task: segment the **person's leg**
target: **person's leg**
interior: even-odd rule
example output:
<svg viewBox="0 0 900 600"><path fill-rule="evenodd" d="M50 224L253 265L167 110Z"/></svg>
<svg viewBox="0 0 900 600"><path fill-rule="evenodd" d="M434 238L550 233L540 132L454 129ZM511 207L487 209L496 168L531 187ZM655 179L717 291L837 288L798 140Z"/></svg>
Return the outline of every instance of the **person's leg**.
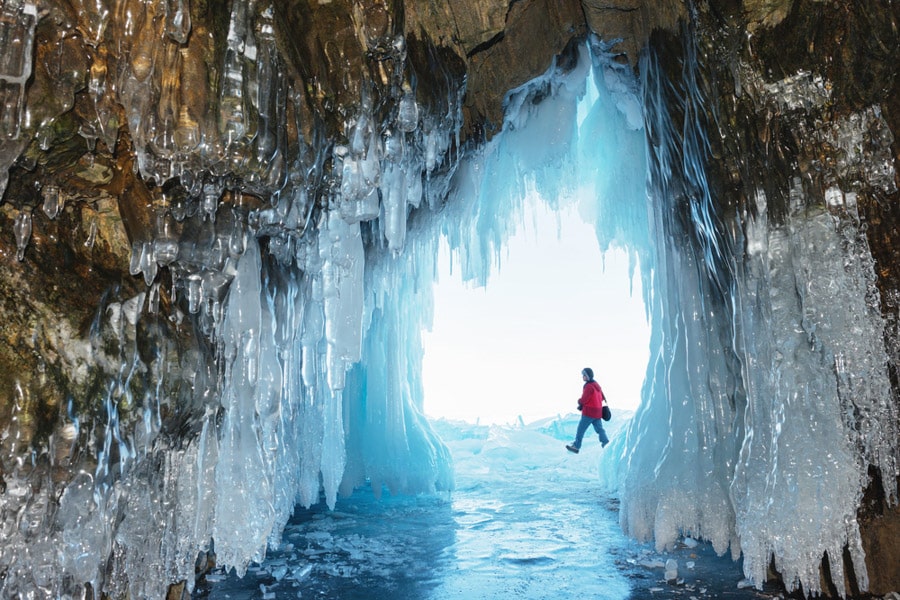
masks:
<svg viewBox="0 0 900 600"><path fill-rule="evenodd" d="M577 428L576 437L573 445L576 449L580 449L582 443L583 437L587 429L590 425L592 421L591 417L582 416L580 420Z"/></svg>
<svg viewBox="0 0 900 600"><path fill-rule="evenodd" d="M600 442L603 447L609 443L609 440L605 431L603 427L601 419L593 419L593 426L599 437Z"/></svg>

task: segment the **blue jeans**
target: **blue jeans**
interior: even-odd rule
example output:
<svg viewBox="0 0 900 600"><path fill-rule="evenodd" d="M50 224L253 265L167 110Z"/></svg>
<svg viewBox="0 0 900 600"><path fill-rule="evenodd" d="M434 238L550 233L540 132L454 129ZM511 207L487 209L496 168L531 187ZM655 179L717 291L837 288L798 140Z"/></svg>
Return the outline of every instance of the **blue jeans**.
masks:
<svg viewBox="0 0 900 600"><path fill-rule="evenodd" d="M593 425L594 428L598 435L602 446L605 446L609 441L602 424L602 419L598 418L594 418L582 415L579 423L577 429L576 437L573 446L578 449L580 449L584 435L589 426Z"/></svg>

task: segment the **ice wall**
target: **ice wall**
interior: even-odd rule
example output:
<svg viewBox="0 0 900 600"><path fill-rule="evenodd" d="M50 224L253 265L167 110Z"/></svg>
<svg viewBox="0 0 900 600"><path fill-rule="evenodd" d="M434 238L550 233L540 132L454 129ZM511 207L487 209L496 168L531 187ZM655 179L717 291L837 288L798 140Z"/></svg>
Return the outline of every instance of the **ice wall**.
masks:
<svg viewBox="0 0 900 600"><path fill-rule="evenodd" d="M151 226L134 240L129 269L147 288L131 299L112 289L98 308L87 340L70 331L59 332L79 382L101 371L100 411L93 410L94 397L72 398L47 451L38 456L19 447L15 419L1 435L22 457L3 477L0 597L162 597L170 583L184 581L192 589L198 552L214 549L218 563L241 572L276 542L295 505L324 502L333 507L337 494L370 482L376 493L431 493L453 487L449 453L422 416L419 331L430 322L430 277L421 277L404 246L430 243L406 240L409 210L443 202L456 159L447 154L460 126L459 90L452 89L444 107L421 107L410 85L402 34L389 39L379 64L394 64L375 106L370 80L333 139L306 109L302 90L291 89L274 42L272 6L250 2L227 3L228 34L221 52L219 97L208 104L190 84L205 80L203 33L192 31L188 3L121 1L112 9L103 0L78 13L92 69L72 72L72 80L88 78L87 101L98 117L92 130L79 132L90 142L116 147L119 125L112 102L121 103L142 180L163 187L150 210ZM30 112L22 142L52 143L54 119L69 109L78 84L60 80L57 103ZM34 36L35 6L16 2L3 5L2 34L30 44ZM30 65L27 61L0 69L5 116L19 112ZM21 150L17 119L3 119L0 165L3 174ZM44 212L53 220L62 205L60 190L44 188ZM43 479L35 464L46 459L72 478ZM20 261L28 241L30 219L16 219ZM179 346L182 326L197 334L198 347ZM67 50L64 31L49 54ZM110 67L107 43L114 45L115 69ZM111 17L121 26L106 33Z"/></svg>
<svg viewBox="0 0 900 600"><path fill-rule="evenodd" d="M826 556L836 590L845 591L844 550L848 549L860 590L868 585L857 514L873 466L886 482L897 481L898 418L888 375L883 322L872 257L856 207L856 192L836 184L824 189L804 185L799 177L779 184L789 190L790 207L784 219L771 218L765 191L759 190L746 210L725 220L706 182L706 166L711 159L707 136L715 124L705 121L705 103L697 77L699 65L691 36L685 36L682 79L672 83L663 76L653 53L640 66L649 155L652 256L641 264L652 269L648 302L652 323L651 357L640 406L625 438L616 441L600 466L605 482L622 496L621 522L627 533L665 548L683 534L709 539L717 551L743 557L745 574L760 586L772 561L789 588L815 595L821 591L820 565ZM877 107L848 117L826 132L815 132L843 150L836 174L844 182L864 180L893 187L881 174L890 159L885 148L872 152L857 141L863 131L887 131ZM784 107L802 97L805 110L819 101L825 88L805 73L778 86L759 86L759 102ZM896 486L886 485L887 501L897 501Z"/></svg>

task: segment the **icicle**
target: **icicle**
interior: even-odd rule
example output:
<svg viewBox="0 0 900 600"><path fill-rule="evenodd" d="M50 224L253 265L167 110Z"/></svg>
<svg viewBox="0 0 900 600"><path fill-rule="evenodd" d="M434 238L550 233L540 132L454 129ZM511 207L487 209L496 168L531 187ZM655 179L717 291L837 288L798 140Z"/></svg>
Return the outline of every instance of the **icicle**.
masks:
<svg viewBox="0 0 900 600"><path fill-rule="evenodd" d="M188 313L195 314L199 313L202 303L202 295L201 288L202 280L200 275L196 273L192 273L187 276L185 284L185 291L188 304Z"/></svg>
<svg viewBox="0 0 900 600"><path fill-rule="evenodd" d="M246 113L243 96L244 82L245 77L242 58L245 46L245 36L247 32L247 20L248 6L244 3L239 2L232 5L230 21L224 60L219 107L219 127L226 144L233 144L244 136L246 129L245 117Z"/></svg>
<svg viewBox="0 0 900 600"><path fill-rule="evenodd" d="M143 275L146 285L150 286L155 279L158 271L158 264L155 253L153 242L143 242L142 247L140 261L140 270Z"/></svg>
<svg viewBox="0 0 900 600"><path fill-rule="evenodd" d="M236 259L242 255L245 249L246 244L245 235L242 222L239 218L235 217L233 221L233 227L228 240L228 252L230 257Z"/></svg>
<svg viewBox="0 0 900 600"><path fill-rule="evenodd" d="M397 125L400 130L407 133L415 131L418 126L419 110L416 102L414 93L409 89L408 85L405 85L403 95L399 102L398 108Z"/></svg>
<svg viewBox="0 0 900 600"><path fill-rule="evenodd" d="M166 210L157 216L157 222L156 235L153 241L153 252L159 266L167 266L175 260L178 254L179 246L175 231L175 226L171 214Z"/></svg>
<svg viewBox="0 0 900 600"><path fill-rule="evenodd" d="M384 235L390 249L396 251L402 249L405 240L407 223L407 214L406 179L404 171L400 167L389 165L383 179L382 190L384 221L383 225Z"/></svg>
<svg viewBox="0 0 900 600"><path fill-rule="evenodd" d="M42 208L47 217L52 220L56 218L63 207L64 203L63 197L58 187L54 185L46 185L42 190L43 203Z"/></svg>
<svg viewBox="0 0 900 600"><path fill-rule="evenodd" d="M24 255L30 239L32 231L32 216L30 210L22 210L17 215L14 221L14 231L17 249L17 261L24 261Z"/></svg>
<svg viewBox="0 0 900 600"><path fill-rule="evenodd" d="M147 308L147 312L152 315L156 315L159 313L160 291L161 282L157 281L151 285L148 298Z"/></svg>
<svg viewBox="0 0 900 600"><path fill-rule="evenodd" d="M167 0L166 9L166 33L171 39L179 44L186 44L191 30L191 22L189 0Z"/></svg>
<svg viewBox="0 0 900 600"><path fill-rule="evenodd" d="M157 34L157 25L156 12L159 6L154 2L140 3L144 14L131 47L130 59L131 73L136 82L143 83L149 78L154 66L154 49L159 38ZM140 127L134 127L132 131L140 131ZM144 100L151 99L144 96Z"/></svg>
<svg viewBox="0 0 900 600"><path fill-rule="evenodd" d="M218 313L224 300L229 284L231 280L229 276L219 271L205 271L200 279L200 294L202 305L208 312L210 317L217 317L213 320L218 321Z"/></svg>
<svg viewBox="0 0 900 600"><path fill-rule="evenodd" d="M328 343L327 356L328 385L333 391L344 388L344 374L351 364L359 360L360 355L363 302L362 286L365 261L359 224L349 224L332 210L326 223L320 232L319 251L322 264L322 292L325 315L325 338Z"/></svg>
<svg viewBox="0 0 900 600"><path fill-rule="evenodd" d="M179 110L177 125L173 134L173 142L177 150L182 153L187 154L198 147L200 140L200 131L198 122L192 116L189 109L186 105L182 105ZM190 189L190 185L186 183L185 187Z"/></svg>
<svg viewBox="0 0 900 600"><path fill-rule="evenodd" d="M223 411L216 479L217 501L214 533L217 558L223 564L235 567L239 574L243 574L251 558L263 556L266 541L276 517L273 504L274 461L272 454L276 448L273 437L281 384L270 320L264 317L260 279L261 262L257 244L250 244L241 259L226 302L224 319L220 331L221 356L229 375L221 400Z"/></svg>
<svg viewBox="0 0 900 600"><path fill-rule="evenodd" d="M208 218L211 222L215 222L216 215L219 205L219 201L223 192L223 182L218 179L212 179L203 184L201 202L201 209L205 218Z"/></svg>
<svg viewBox="0 0 900 600"><path fill-rule="evenodd" d="M406 189L404 195L408 203L414 208L419 208L423 195L423 186L421 169L417 163L412 163L414 164L406 169Z"/></svg>
<svg viewBox="0 0 900 600"><path fill-rule="evenodd" d="M270 5L262 13L256 22L256 95L252 99L258 114L258 124L254 144L255 148L254 157L258 164L267 167L271 166L277 149L276 119L279 99L283 94L283 89L274 32L274 17L273 10Z"/></svg>
<svg viewBox="0 0 900 600"><path fill-rule="evenodd" d="M141 273L141 265L144 242L136 241L132 245L129 267L129 272L133 277Z"/></svg>

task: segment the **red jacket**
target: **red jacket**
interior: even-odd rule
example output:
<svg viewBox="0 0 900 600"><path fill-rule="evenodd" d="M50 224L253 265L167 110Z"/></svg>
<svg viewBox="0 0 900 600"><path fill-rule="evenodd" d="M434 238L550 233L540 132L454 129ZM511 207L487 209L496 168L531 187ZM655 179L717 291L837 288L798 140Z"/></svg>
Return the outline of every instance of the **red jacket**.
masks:
<svg viewBox="0 0 900 600"><path fill-rule="evenodd" d="M602 406L605 399L601 388L596 381L592 380L585 383L583 388L583 392L579 402L582 408L582 415L596 419L602 418Z"/></svg>

